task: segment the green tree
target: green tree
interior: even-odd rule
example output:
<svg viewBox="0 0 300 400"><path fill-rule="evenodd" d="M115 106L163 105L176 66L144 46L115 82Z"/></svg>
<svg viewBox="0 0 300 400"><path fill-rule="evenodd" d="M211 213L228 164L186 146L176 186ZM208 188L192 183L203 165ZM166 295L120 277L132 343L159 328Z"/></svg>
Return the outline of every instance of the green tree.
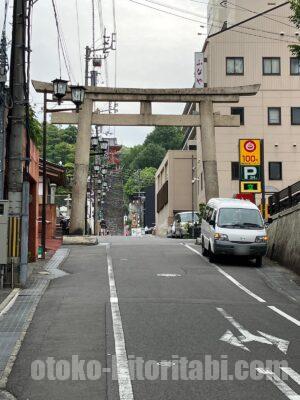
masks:
<svg viewBox="0 0 300 400"><path fill-rule="evenodd" d="M174 150L181 149L183 140L184 139L184 135L181 129L177 127L162 126L160 127L156 127L146 138L143 145L147 145L151 143L159 145L165 149L166 151L170 150Z"/></svg>
<svg viewBox="0 0 300 400"><path fill-rule="evenodd" d="M148 167L141 170L135 171L128 179L124 186L125 193L129 196L139 192L150 186L155 183L155 176L157 169L152 167Z"/></svg>
<svg viewBox="0 0 300 400"><path fill-rule="evenodd" d="M42 126L41 124L36 117L36 115L33 109L30 106L29 113L30 135L31 140L32 140L37 147L40 148L42 141Z"/></svg>
<svg viewBox="0 0 300 400"><path fill-rule="evenodd" d="M150 143L143 147L142 151L136 156L131 165L131 168L136 170L139 169L143 169L147 167L151 167L158 168L162 161L164 157L166 152L164 148L158 144Z"/></svg>
<svg viewBox="0 0 300 400"><path fill-rule="evenodd" d="M298 0L290 0L291 6L292 12L293 10L293 15L290 17L291 21L295 24L298 29L300 29L300 1ZM300 58L300 45L291 45L290 47L292 52L295 56Z"/></svg>

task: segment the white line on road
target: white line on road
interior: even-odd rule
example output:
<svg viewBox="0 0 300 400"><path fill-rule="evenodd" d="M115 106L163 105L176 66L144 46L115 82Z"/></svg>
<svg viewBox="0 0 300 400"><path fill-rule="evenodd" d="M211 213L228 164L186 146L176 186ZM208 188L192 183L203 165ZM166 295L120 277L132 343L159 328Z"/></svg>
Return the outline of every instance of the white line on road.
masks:
<svg viewBox="0 0 300 400"><path fill-rule="evenodd" d="M273 372L269 369L257 368L256 370L260 373L266 375L267 378L290 400L300 400L300 395L299 395L293 390L284 382Z"/></svg>
<svg viewBox="0 0 300 400"><path fill-rule="evenodd" d="M300 385L300 375L295 371L291 368L289 367L281 367L282 371L284 372L289 376L299 385Z"/></svg>
<svg viewBox="0 0 300 400"><path fill-rule="evenodd" d="M106 244L107 259L110 294L110 299L112 318L114 335L115 347L117 366L117 374L118 378L119 392L120 400L134 400L129 368L125 342L124 334L118 301L118 299L115 281L113 267L112 258L110 254L110 248L109 244Z"/></svg>
<svg viewBox="0 0 300 400"><path fill-rule="evenodd" d="M8 312L11 307L12 307L20 293L20 290L18 289L14 289L8 297L9 302L5 303L5 299L4 302L2 303L4 306L1 310L1 304L0 307L0 317L1 317Z"/></svg>
<svg viewBox="0 0 300 400"><path fill-rule="evenodd" d="M249 295L254 298L258 301L262 303L265 303L266 301L248 289L240 283L234 278L230 275L221 269L220 267L213 263L210 264L215 267L218 271L238 287ZM205 259L200 252L199 252L192 247L186 244L185 243L185 247L186 247L192 251L197 254L202 258Z"/></svg>
<svg viewBox="0 0 300 400"><path fill-rule="evenodd" d="M273 306L268 306L268 308L269 308L280 315L292 322L298 326L300 326L300 321L293 317L292 317L279 309L277 307Z"/></svg>

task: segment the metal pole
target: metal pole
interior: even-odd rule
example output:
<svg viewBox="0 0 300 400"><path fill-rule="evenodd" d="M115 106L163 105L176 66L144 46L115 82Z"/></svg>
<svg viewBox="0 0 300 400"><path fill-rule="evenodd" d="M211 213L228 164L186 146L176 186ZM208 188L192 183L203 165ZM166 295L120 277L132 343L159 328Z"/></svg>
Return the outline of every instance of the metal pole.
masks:
<svg viewBox="0 0 300 400"><path fill-rule="evenodd" d="M0 199L4 199L4 181L5 173L4 175L5 167L5 154L6 142L5 121L6 97L6 92L5 85L7 77L6 78L7 67L6 46L6 42L5 31L3 31L1 40L0 51Z"/></svg>
<svg viewBox="0 0 300 400"><path fill-rule="evenodd" d="M90 48L87 46L86 45L85 52L85 86L88 86L89 82L89 68L90 52Z"/></svg>
<svg viewBox="0 0 300 400"><path fill-rule="evenodd" d="M262 215L265 221L266 215L266 200L265 181L265 170L264 151L264 139L261 139L261 175L262 193Z"/></svg>
<svg viewBox="0 0 300 400"><path fill-rule="evenodd" d="M195 235L194 232L195 226L194 228L195 218L195 212L194 195L194 155L192 155L192 237L193 239Z"/></svg>
<svg viewBox="0 0 300 400"><path fill-rule="evenodd" d="M45 258L46 248L46 191L47 187L46 183L47 177L47 167L46 163L47 151L46 153L47 147L47 94L48 93L44 92L44 105L43 128L43 183L42 206L42 224L41 243L43 251L43 258Z"/></svg>
<svg viewBox="0 0 300 400"><path fill-rule="evenodd" d="M22 214L21 237L21 246L20 269L20 284L23 288L26 284L27 278L28 254L28 242L29 220L29 206L30 186L30 182L25 180L23 184L22 205Z"/></svg>

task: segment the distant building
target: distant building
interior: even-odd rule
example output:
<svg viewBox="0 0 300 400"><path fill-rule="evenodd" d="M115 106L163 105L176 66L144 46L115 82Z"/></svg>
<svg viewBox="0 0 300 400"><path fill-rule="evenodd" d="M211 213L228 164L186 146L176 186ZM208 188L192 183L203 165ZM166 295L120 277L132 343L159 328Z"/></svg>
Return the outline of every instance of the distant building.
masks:
<svg viewBox="0 0 300 400"><path fill-rule="evenodd" d="M221 197L231 197L239 192L239 178L238 147L239 139L246 138L260 138L265 140L265 174L267 191L272 192L280 190L300 179L300 60L293 57L288 46L292 43L298 41L295 35L297 29L293 27L289 19L291 12L289 4L285 3L271 8L268 1L267 11L259 14L254 14L245 21L240 22L223 30L208 36L203 48L206 74L205 82L207 87L229 87L261 83L261 89L256 96L246 97L241 97L240 102L231 104L214 104L214 111L225 115L231 114L240 115L241 127L216 128L216 136L218 177ZM186 129L186 135L184 149L189 149L190 140L197 140L197 172L196 183L199 203L205 202L205 195L200 128ZM235 1L235 3L253 9L257 9L255 5L267 3L262 0L243 1ZM185 108L185 113L197 112L199 105L187 104ZM235 12L237 19L237 10L230 10Z"/></svg>
<svg viewBox="0 0 300 400"><path fill-rule="evenodd" d="M157 171L155 181L156 215L156 230L158 235L166 235L168 228L173 222L173 217L177 212L188 211L192 211L193 204L193 200L196 200L196 193L192 194L193 186L193 162L196 166L196 151L169 150Z"/></svg>

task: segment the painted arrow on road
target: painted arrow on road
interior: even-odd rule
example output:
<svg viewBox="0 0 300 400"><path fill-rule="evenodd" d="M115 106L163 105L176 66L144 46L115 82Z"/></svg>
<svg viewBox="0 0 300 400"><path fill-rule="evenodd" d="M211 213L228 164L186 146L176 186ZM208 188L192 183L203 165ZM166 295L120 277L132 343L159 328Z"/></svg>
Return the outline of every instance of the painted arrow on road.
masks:
<svg viewBox="0 0 300 400"><path fill-rule="evenodd" d="M253 334L246 329L240 324L230 315L222 308L216 308L241 334L241 335L237 337L228 329L220 339L220 340L228 343L234 346L241 348L246 351L250 351L246 345L245 347L245 343L256 342L276 346L279 350L285 354L287 353L290 342L286 340L267 334L261 331L257 331L260 336Z"/></svg>

